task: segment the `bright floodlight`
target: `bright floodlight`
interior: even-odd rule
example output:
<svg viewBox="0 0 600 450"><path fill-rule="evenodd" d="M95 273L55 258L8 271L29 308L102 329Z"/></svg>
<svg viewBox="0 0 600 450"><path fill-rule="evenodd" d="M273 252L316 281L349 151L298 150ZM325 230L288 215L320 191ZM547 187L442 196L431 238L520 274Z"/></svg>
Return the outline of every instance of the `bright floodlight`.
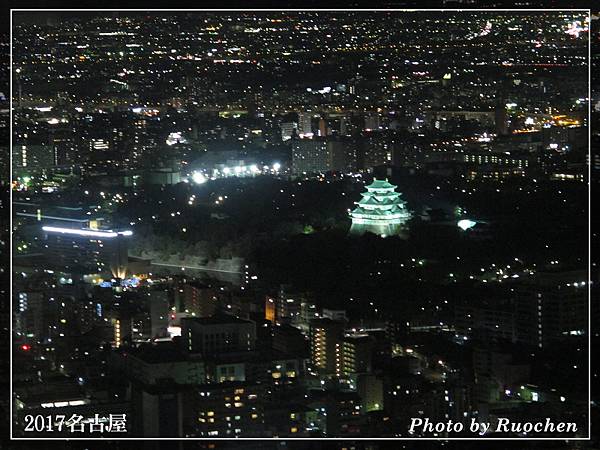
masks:
<svg viewBox="0 0 600 450"><path fill-rule="evenodd" d="M463 219L459 221L458 220L457 226L463 230L464 231L465 231L471 228L476 225L477 222L467 219Z"/></svg>
<svg viewBox="0 0 600 450"><path fill-rule="evenodd" d="M227 175L229 174L231 169L228 167L224 167L223 172L226 176Z"/></svg>
<svg viewBox="0 0 600 450"><path fill-rule="evenodd" d="M251 166L250 164L250 171L253 173L258 173L259 171L259 169L257 165L256 164L252 164Z"/></svg>
<svg viewBox="0 0 600 450"><path fill-rule="evenodd" d="M279 171L281 167L280 163L277 162L273 164L273 170L275 171Z"/></svg>
<svg viewBox="0 0 600 450"><path fill-rule="evenodd" d="M82 229L75 229L59 227L47 226L43 226L42 229L47 232L59 233L63 234L84 236L89 237L112 238L116 237L120 235L125 236L130 236L134 233L130 230L120 231L105 230L107 231L100 230Z"/></svg>
<svg viewBox="0 0 600 450"><path fill-rule="evenodd" d="M207 180L206 176L202 173L198 171L194 171L192 174L192 180L197 184L202 184L206 182Z"/></svg>

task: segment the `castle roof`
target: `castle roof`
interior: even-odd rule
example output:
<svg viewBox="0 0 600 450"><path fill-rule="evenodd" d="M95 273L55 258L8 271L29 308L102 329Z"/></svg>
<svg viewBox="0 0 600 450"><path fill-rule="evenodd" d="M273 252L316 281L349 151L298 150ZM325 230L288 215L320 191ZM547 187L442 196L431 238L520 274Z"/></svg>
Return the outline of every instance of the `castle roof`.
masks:
<svg viewBox="0 0 600 450"><path fill-rule="evenodd" d="M397 186L392 184L387 181L387 179L383 180L379 180L375 178L374 178L371 184L370 184L366 186L369 191L374 190L374 191L378 190L382 190L386 191L391 190L395 190Z"/></svg>

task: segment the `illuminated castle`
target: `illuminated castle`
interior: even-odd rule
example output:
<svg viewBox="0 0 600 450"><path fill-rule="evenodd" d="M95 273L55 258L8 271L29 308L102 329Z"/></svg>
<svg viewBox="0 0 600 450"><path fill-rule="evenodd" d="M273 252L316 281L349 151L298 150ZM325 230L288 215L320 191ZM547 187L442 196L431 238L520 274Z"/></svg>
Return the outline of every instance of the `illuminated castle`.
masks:
<svg viewBox="0 0 600 450"><path fill-rule="evenodd" d="M362 193L363 198L359 201L354 203L358 206L349 214L352 220L352 225L350 229L350 234L360 235L369 232L379 235L383 237L402 234L405 229L406 222L411 218L411 214L405 207L406 202L400 198L401 194L395 191L397 186L390 184L387 180L382 180L374 179L370 185L366 186L367 192Z"/></svg>

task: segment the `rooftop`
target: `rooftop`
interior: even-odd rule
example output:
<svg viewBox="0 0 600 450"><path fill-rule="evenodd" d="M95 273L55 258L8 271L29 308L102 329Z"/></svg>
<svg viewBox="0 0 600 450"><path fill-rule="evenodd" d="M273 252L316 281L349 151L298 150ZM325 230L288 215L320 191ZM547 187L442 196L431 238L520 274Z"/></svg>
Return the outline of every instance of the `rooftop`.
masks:
<svg viewBox="0 0 600 450"><path fill-rule="evenodd" d="M390 184L387 179L383 180L379 180L376 178L374 178L371 184L367 185L368 190L369 189L389 189L394 190L398 186Z"/></svg>
<svg viewBox="0 0 600 450"><path fill-rule="evenodd" d="M216 316L199 318L195 317L188 317L182 318L182 320L191 321L197 324L204 325L210 325L233 324L249 324L253 323L249 320L242 319L228 314L221 314Z"/></svg>

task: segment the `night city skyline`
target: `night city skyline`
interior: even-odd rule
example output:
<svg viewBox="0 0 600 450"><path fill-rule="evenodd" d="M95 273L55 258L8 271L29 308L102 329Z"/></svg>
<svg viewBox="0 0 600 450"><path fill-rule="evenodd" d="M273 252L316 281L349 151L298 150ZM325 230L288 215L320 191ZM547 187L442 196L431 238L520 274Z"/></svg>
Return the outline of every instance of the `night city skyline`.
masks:
<svg viewBox="0 0 600 450"><path fill-rule="evenodd" d="M587 10L507 11L479 10L351 11L17 11L12 11L12 115L0 115L12 134L0 161L11 181L0 203L11 205L11 229L2 230L1 250L11 249L11 310L1 311L11 323L11 425L14 438L268 438L289 439L548 438L577 440L589 437L590 407L590 312L589 179L600 167L598 155L590 151L590 125L600 108L590 88L590 17Z"/></svg>

